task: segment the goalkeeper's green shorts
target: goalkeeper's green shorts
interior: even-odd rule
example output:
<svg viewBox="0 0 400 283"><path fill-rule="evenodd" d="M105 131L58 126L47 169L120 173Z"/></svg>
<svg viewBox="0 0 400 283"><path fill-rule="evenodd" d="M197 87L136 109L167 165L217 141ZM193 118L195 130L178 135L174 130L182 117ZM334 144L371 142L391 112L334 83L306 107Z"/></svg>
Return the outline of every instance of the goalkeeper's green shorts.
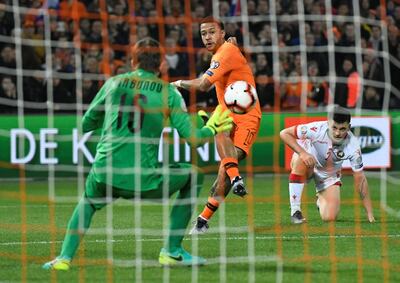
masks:
<svg viewBox="0 0 400 283"><path fill-rule="evenodd" d="M85 192L84 192L83 197L97 210L98 210L115 200L119 198L130 199L141 196L139 197L143 199L147 199L162 200L165 195L163 191L166 188L168 197L186 186L191 186L191 173L194 169L197 173L193 176L197 176L196 184L201 186L204 178L203 174L193 165L185 163L170 164L168 177L166 179L168 183L163 182L155 189L137 192L136 191L126 190L110 186L104 183L97 182L92 170L89 174L86 180ZM197 196L199 191L195 191L193 196ZM106 193L108 189L110 192Z"/></svg>

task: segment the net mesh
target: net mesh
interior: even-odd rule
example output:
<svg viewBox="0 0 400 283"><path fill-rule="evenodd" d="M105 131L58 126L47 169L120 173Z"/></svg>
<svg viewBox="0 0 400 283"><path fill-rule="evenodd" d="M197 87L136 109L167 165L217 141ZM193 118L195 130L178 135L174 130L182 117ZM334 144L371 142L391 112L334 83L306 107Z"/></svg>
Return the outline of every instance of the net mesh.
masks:
<svg viewBox="0 0 400 283"><path fill-rule="evenodd" d="M11 165L9 155L1 155L2 178L13 177L17 182L17 189L3 189L0 195L5 202L0 209L14 211L18 218L15 223L3 215L0 225L1 232L8 236L0 244L0 255L20 269L20 274L11 281L31 282L40 263L57 256L71 209L84 191L86 175L93 157L80 142L89 139L81 131L81 118L89 103L107 78L130 70L130 45L147 36L153 36L165 46L166 62L162 75L168 81L198 77L208 68L210 57L203 49L199 33L199 23L204 16L212 15L224 21L227 36L235 36L253 68L260 102L265 116L270 116L271 125L260 133L255 146L269 149L268 162L256 165L251 154L240 167L245 173L250 196L243 201L230 197L219 209L208 236L183 241L193 254L206 254L210 266L203 270L193 267L185 276L186 281L201 282L210 277L219 282L237 282L239 278L230 276L234 269L241 269L248 282L261 282L267 274L270 281L300 280L306 282L319 280L368 282L372 268L379 267L379 275L373 279L382 282L397 282L400 263L389 244L397 248L399 235L391 224L400 217L394 189L400 182L398 172L383 168L367 174L378 194L374 194L374 206L380 216L379 223L372 228L363 224L364 212L356 191L342 200L343 209L354 219L354 225L336 224L291 226L285 222L288 217L287 183L279 137L283 113L293 112L303 116L326 111L326 105L335 103L350 107L356 115L388 116L391 112L400 109L400 87L398 77L400 66L399 38L400 8L397 1L302 1L298 0L218 1L145 1L65 1L13 0L0 3L0 76L1 80L0 101L5 123L11 123L9 128L0 129L0 136L8 142L12 128L27 129L34 128L32 138L37 148L29 162ZM74 275L81 282L93 280L90 266L101 266L101 279L111 282L133 277L136 282L158 281L174 282L175 271L168 269L154 271L153 267L158 266L157 255L148 253L154 246L161 247L166 236L172 199L163 198L162 206L137 199L133 202L122 202L107 206L90 228L74 263L81 267ZM180 160L198 162L199 155L209 151L211 163L204 167L208 173L216 173L218 157L212 144L195 152L186 147L176 155L169 154L169 147L159 153L166 164ZM199 94L192 91L182 93L191 113L200 107L211 109L216 105L215 93ZM58 159L57 153L63 144L74 144L74 161ZM28 156L32 151L32 144L20 138L14 143L19 156ZM314 198L311 186L303 197L304 213L312 216ZM175 154L182 147L175 131L169 131L164 140L174 141ZM400 149L391 146L392 166L397 169ZM353 264L355 273L345 278L343 264ZM134 273L120 279L121 267L133 267ZM329 269L318 270L324 275L315 275L316 265L321 262L329 264ZM399 129L400 118L395 115L391 119L392 128ZM62 130L62 119L72 119L66 131ZM60 275L51 272L50 281L62 280ZM94 135L90 138L92 151L99 136ZM203 206L206 196L202 195L198 201L199 210ZM367 250L373 247L381 256L370 255ZM375 247L364 239L376 239L378 243ZM115 216L131 218L122 224ZM296 264L300 264L299 274L289 275L285 272L296 273ZM59 131L41 132L42 127ZM398 139L398 132L392 132L393 141ZM69 189L58 189L65 181ZM350 245L353 254L343 253ZM36 184L31 179L45 178ZM66 216L58 211L68 209Z"/></svg>

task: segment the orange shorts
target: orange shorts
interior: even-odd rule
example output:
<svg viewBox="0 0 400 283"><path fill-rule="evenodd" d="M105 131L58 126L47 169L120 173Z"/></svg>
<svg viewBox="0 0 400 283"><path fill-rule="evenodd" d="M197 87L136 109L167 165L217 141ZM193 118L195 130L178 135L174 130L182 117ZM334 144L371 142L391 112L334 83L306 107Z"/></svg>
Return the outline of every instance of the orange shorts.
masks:
<svg viewBox="0 0 400 283"><path fill-rule="evenodd" d="M231 133L231 137L235 146L241 149L248 155L251 148L258 134L260 125L260 118L256 116L250 115L233 115L234 123L235 127L233 132Z"/></svg>

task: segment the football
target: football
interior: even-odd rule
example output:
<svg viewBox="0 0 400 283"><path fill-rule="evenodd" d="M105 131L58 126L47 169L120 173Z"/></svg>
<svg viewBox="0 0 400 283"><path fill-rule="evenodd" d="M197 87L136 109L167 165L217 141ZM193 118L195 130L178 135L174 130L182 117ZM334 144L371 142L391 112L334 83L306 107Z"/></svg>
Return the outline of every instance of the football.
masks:
<svg viewBox="0 0 400 283"><path fill-rule="evenodd" d="M236 81L231 84L227 86L225 90L224 99L226 106L233 112L237 114L244 114L250 111L255 105L257 100L257 96L256 89L251 85L245 81Z"/></svg>

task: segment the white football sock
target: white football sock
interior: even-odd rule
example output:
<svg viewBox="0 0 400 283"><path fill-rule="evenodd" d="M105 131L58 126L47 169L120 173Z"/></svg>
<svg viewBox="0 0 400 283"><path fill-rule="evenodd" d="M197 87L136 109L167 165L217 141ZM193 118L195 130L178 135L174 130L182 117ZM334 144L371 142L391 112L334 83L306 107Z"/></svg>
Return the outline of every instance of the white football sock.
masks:
<svg viewBox="0 0 400 283"><path fill-rule="evenodd" d="M289 195L290 199L291 215L293 215L297 210L301 211L301 200L302 192L304 187L304 183L289 183Z"/></svg>

